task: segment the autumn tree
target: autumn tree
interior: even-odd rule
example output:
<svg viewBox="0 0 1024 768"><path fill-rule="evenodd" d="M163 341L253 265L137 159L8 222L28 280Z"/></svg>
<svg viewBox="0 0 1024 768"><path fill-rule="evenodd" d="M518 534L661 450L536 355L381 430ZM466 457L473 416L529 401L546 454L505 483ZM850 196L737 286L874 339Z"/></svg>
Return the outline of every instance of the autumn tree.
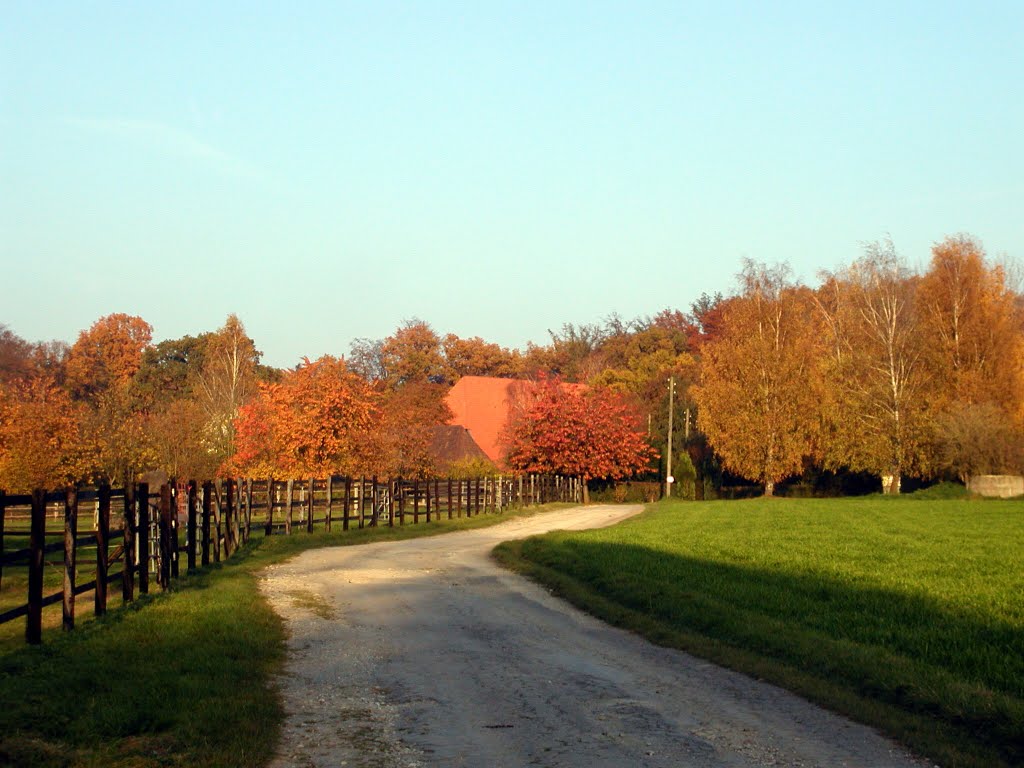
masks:
<svg viewBox="0 0 1024 768"><path fill-rule="evenodd" d="M67 386L75 397L85 400L95 400L100 394L118 386L127 386L141 365L143 352L150 344L152 337L152 327L141 318L121 313L116 313L100 318L87 330L82 332L70 349L66 362Z"/></svg>
<svg viewBox="0 0 1024 768"><path fill-rule="evenodd" d="M601 365L595 354L607 336L605 328L597 324L579 324L565 323L559 331L548 331L551 341L547 364L548 372L570 382L586 382L600 371Z"/></svg>
<svg viewBox="0 0 1024 768"><path fill-rule="evenodd" d="M380 352L380 363L384 373L383 379L389 387L394 388L415 381L447 381L451 376L442 351L441 340L429 324L417 319L408 321L383 341Z"/></svg>
<svg viewBox="0 0 1024 768"><path fill-rule="evenodd" d="M603 344L599 353L605 367L588 381L592 386L612 388L624 393L630 393L645 400L653 391L660 402L662 386L670 375L693 371L694 361L687 351L687 340L684 334L672 331L656 324L649 324L628 333L617 334Z"/></svg>
<svg viewBox="0 0 1024 768"><path fill-rule="evenodd" d="M0 383L18 379L30 374L32 370L33 345L14 333L5 325L0 322Z"/></svg>
<svg viewBox="0 0 1024 768"><path fill-rule="evenodd" d="M220 462L207 443L206 414L202 406L195 400L185 396L165 402L158 402L150 414L145 425L147 433L146 439L154 467L167 472L168 476L176 478L213 478L217 473Z"/></svg>
<svg viewBox="0 0 1024 768"><path fill-rule="evenodd" d="M1006 418L1005 411L991 403L974 404L960 403L947 410L939 416L937 435L937 461L939 468L954 473L965 485L971 476L983 474L1017 474L1024 470L1024 435L1016 424Z"/></svg>
<svg viewBox="0 0 1024 768"><path fill-rule="evenodd" d="M32 376L42 376L59 386L66 386L66 364L70 354L71 347L65 342L58 340L46 342L38 342L33 346L32 355Z"/></svg>
<svg viewBox="0 0 1024 768"><path fill-rule="evenodd" d="M922 337L925 333L915 305L915 284L890 240L867 245L864 256L848 268L827 276L816 297L825 330L827 378L825 409L826 432L822 444L826 469L862 471L880 475L885 493L898 493L903 474L923 475L928 469L930 430L930 380L921 361Z"/></svg>
<svg viewBox="0 0 1024 768"><path fill-rule="evenodd" d="M350 352L347 358L347 362L350 370L370 382L383 381L387 375L383 360L384 339L372 339L363 337L354 339L350 346Z"/></svg>
<svg viewBox="0 0 1024 768"><path fill-rule="evenodd" d="M649 445L635 415L619 395L608 389L588 389L564 386L558 378L545 378L538 383L532 396L520 411L513 413L503 436L506 463L513 469L528 472L562 474L583 479L585 503L590 500L586 482L592 479L619 479L643 471L657 454Z"/></svg>
<svg viewBox="0 0 1024 768"><path fill-rule="evenodd" d="M138 474L152 468L155 457L150 441L149 413L128 386L120 384L98 394L82 416L83 444L88 450L91 477L122 487L133 482Z"/></svg>
<svg viewBox="0 0 1024 768"><path fill-rule="evenodd" d="M82 406L73 402L65 390L44 377L34 377L0 385L0 488L13 492L29 492L38 488L53 488L81 480L89 472L86 463L87 456L82 443Z"/></svg>
<svg viewBox="0 0 1024 768"><path fill-rule="evenodd" d="M246 474L254 477L283 476L323 477L330 474L359 474L376 460L372 437L377 430L379 417L378 396L364 379L350 371L344 361L331 357L324 357L314 362L306 361L276 383L259 383L255 397L240 408L235 423L237 451L225 465L225 471Z"/></svg>
<svg viewBox="0 0 1024 768"><path fill-rule="evenodd" d="M1002 408L1007 415L1015 414L1022 404L1019 391L1015 384L1020 365L1015 353L1021 334L1021 317L1014 292L1008 288L1002 267L988 265L982 245L964 234L947 238L933 247L930 267L920 280L916 293L921 322L923 356L922 363L943 390L938 393L945 408L991 402Z"/></svg>
<svg viewBox="0 0 1024 768"><path fill-rule="evenodd" d="M410 382L397 389L385 391L381 400L381 417L375 437L379 452L379 462L376 468L378 474L411 478L424 478L435 472L435 459L431 451L431 446L435 428L448 423L452 415L444 397L450 388L446 385L425 381Z"/></svg>
<svg viewBox="0 0 1024 768"><path fill-rule="evenodd" d="M697 351L704 342L716 340L722 329L725 310L729 300L717 291L713 296L703 292L698 299L691 304L689 318L693 330L690 339L690 348Z"/></svg>
<svg viewBox="0 0 1024 768"><path fill-rule="evenodd" d="M202 354L203 364L194 385L197 399L206 414L207 443L219 462L234 454L235 446L234 421L241 407L255 393L258 381L257 373L260 355L237 315L230 314L222 328L209 336Z"/></svg>
<svg viewBox="0 0 1024 768"><path fill-rule="evenodd" d="M821 387L816 352L817 333L807 290L793 285L787 266L768 267L747 261L740 276L742 293L729 302L722 317L719 336L704 343L700 385L692 390L699 409L697 423L728 470L765 486L765 495L773 495L775 484L801 470L804 458L812 454L818 423L818 405Z"/></svg>
<svg viewBox="0 0 1024 768"><path fill-rule="evenodd" d="M149 403L169 403L175 400L195 397L200 386L201 377L206 370L205 364L207 348L213 336L210 332L195 337L187 335L181 338L162 341L144 350L140 367L134 378L133 385L138 394Z"/></svg>
<svg viewBox="0 0 1024 768"><path fill-rule="evenodd" d="M518 352L512 351L493 343L489 343L478 337L463 339L454 334L447 334L442 341L442 351L451 376L455 379L469 375L511 378L520 375L522 367L522 360Z"/></svg>

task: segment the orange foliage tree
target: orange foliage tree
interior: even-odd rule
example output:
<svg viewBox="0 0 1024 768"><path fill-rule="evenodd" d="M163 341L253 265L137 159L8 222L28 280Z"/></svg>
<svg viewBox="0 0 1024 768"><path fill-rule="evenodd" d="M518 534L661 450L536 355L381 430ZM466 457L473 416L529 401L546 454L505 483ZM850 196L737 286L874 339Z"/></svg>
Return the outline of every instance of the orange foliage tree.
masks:
<svg viewBox="0 0 1024 768"><path fill-rule="evenodd" d="M383 379L391 389L415 381L444 380L449 379L449 370L443 355L440 339L430 325L422 321L413 319L407 322L392 335L383 340L380 350L380 363L383 373Z"/></svg>
<svg viewBox="0 0 1024 768"><path fill-rule="evenodd" d="M452 415L445 398L449 388L445 385L423 381L408 383L398 389L385 391L381 405L382 415L376 441L378 452L378 460L375 470L378 474L414 478L427 477L436 470L434 456L430 450L435 428L448 422Z"/></svg>
<svg viewBox="0 0 1024 768"><path fill-rule="evenodd" d="M585 482L592 479L620 479L645 470L657 454L648 443L635 415L620 395L608 389L588 389L564 386L557 378L543 378L537 385L533 396L518 413L513 413L503 436L506 449L505 460L511 468L525 472L554 473L579 477L584 481L584 502L590 501Z"/></svg>
<svg viewBox="0 0 1024 768"><path fill-rule="evenodd" d="M495 343L489 343L478 337L463 339L454 334L447 334L442 341L442 349L451 374L455 378L471 375L505 377L516 377L522 370L522 358L518 352L508 350Z"/></svg>
<svg viewBox="0 0 1024 768"><path fill-rule="evenodd" d="M127 385L141 365L143 350L150 345L153 328L140 317L117 313L100 318L88 330L81 333L69 352L66 363L67 386L74 396L84 399L92 399L116 385Z"/></svg>
<svg viewBox="0 0 1024 768"><path fill-rule="evenodd" d="M67 392L47 379L40 377L7 384L0 389L0 488L14 492L27 492L39 488L53 488L80 480L87 474L86 455L81 438L82 408L72 401Z"/></svg>
<svg viewBox="0 0 1024 768"><path fill-rule="evenodd" d="M313 362L306 361L294 370L286 373L279 383L260 383L255 397L240 409L234 424L236 451L224 468L227 472L255 477L322 477L332 474L358 474L374 463L378 450L372 441L379 421L378 396L364 379L350 371L342 360L327 356Z"/></svg>

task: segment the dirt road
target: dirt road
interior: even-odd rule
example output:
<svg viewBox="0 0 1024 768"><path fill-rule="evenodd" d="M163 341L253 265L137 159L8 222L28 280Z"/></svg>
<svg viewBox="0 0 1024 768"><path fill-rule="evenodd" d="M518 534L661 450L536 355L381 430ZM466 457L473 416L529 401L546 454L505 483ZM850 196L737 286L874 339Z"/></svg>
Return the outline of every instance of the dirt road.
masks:
<svg viewBox="0 0 1024 768"><path fill-rule="evenodd" d="M824 711L774 687L722 669L682 653L655 647L631 634L604 625L549 595L545 590L499 568L488 556L495 543L556 528L573 529L609 525L640 510L635 507L599 506L556 512L480 530L409 541L312 551L267 572L262 588L288 623L290 660L280 682L288 715L275 766L477 766L481 768L548 766L591 768L629 766L923 766L871 730Z"/></svg>

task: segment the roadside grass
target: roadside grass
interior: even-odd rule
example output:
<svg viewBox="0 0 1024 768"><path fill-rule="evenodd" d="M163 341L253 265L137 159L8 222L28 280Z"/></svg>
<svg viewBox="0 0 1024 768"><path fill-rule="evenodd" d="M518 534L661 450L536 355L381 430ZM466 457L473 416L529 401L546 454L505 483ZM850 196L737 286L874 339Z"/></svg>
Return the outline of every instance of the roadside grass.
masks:
<svg viewBox="0 0 1024 768"><path fill-rule="evenodd" d="M880 729L943 766L1023 765L1024 757L1024 502L864 498L829 500L757 500L703 503L661 502L642 515L612 528L580 532L559 532L501 545L495 552L500 561L544 583L583 608L608 621L636 631L661 644L676 647L777 684Z"/></svg>
<svg viewBox="0 0 1024 768"><path fill-rule="evenodd" d="M412 525L268 537L257 536L229 560L196 571L178 581L173 592L148 595L101 618L81 621L73 633L46 628L41 647L13 646L14 636L7 638L0 656L0 764L30 768L46 766L109 768L264 766L270 761L284 715L272 680L286 659L285 628L257 589L261 570L309 549L408 539L490 526L511 518L572 506L564 503L503 513ZM309 593L292 595L326 617L331 609ZM23 621L4 626L16 626L23 639Z"/></svg>

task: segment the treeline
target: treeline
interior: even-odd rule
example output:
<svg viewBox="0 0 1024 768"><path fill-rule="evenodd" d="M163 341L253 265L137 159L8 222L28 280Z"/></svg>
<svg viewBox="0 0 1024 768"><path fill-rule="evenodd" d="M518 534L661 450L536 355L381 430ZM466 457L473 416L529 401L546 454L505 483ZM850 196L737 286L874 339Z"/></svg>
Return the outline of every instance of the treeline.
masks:
<svg viewBox="0 0 1024 768"><path fill-rule="evenodd" d="M914 274L888 242L872 244L854 264L827 275L814 287L796 283L787 267L745 263L735 292L703 296L686 311L672 308L630 321L613 315L600 324L564 325L545 344L512 350L476 337L441 336L426 322L411 319L385 339L356 339L346 356L306 360L288 371L263 366L255 342L233 314L219 330L153 344L150 326L141 318L118 314L101 318L72 344L30 344L0 325L0 487L15 491L81 481L129 482L142 471L160 469L177 478L233 473L257 476L322 476L328 473L423 477L439 471L430 446L434 428L451 418L444 399L450 385L466 374L589 384L589 393L552 386L536 388L549 400L521 410L526 423L509 425L510 457L524 468L601 478L647 472L652 478L670 469L683 495L700 496L725 484L759 483L769 492L787 478L813 484L866 472L896 491L903 476L928 478L1020 470L1024 394L1022 298L974 239L955 235L936 245L926 272ZM668 379L676 381L673 468L659 466L669 427ZM486 461L453 468L456 473L488 471ZM631 446L609 462L606 446ZM593 455L593 466L580 464L580 455Z"/></svg>

